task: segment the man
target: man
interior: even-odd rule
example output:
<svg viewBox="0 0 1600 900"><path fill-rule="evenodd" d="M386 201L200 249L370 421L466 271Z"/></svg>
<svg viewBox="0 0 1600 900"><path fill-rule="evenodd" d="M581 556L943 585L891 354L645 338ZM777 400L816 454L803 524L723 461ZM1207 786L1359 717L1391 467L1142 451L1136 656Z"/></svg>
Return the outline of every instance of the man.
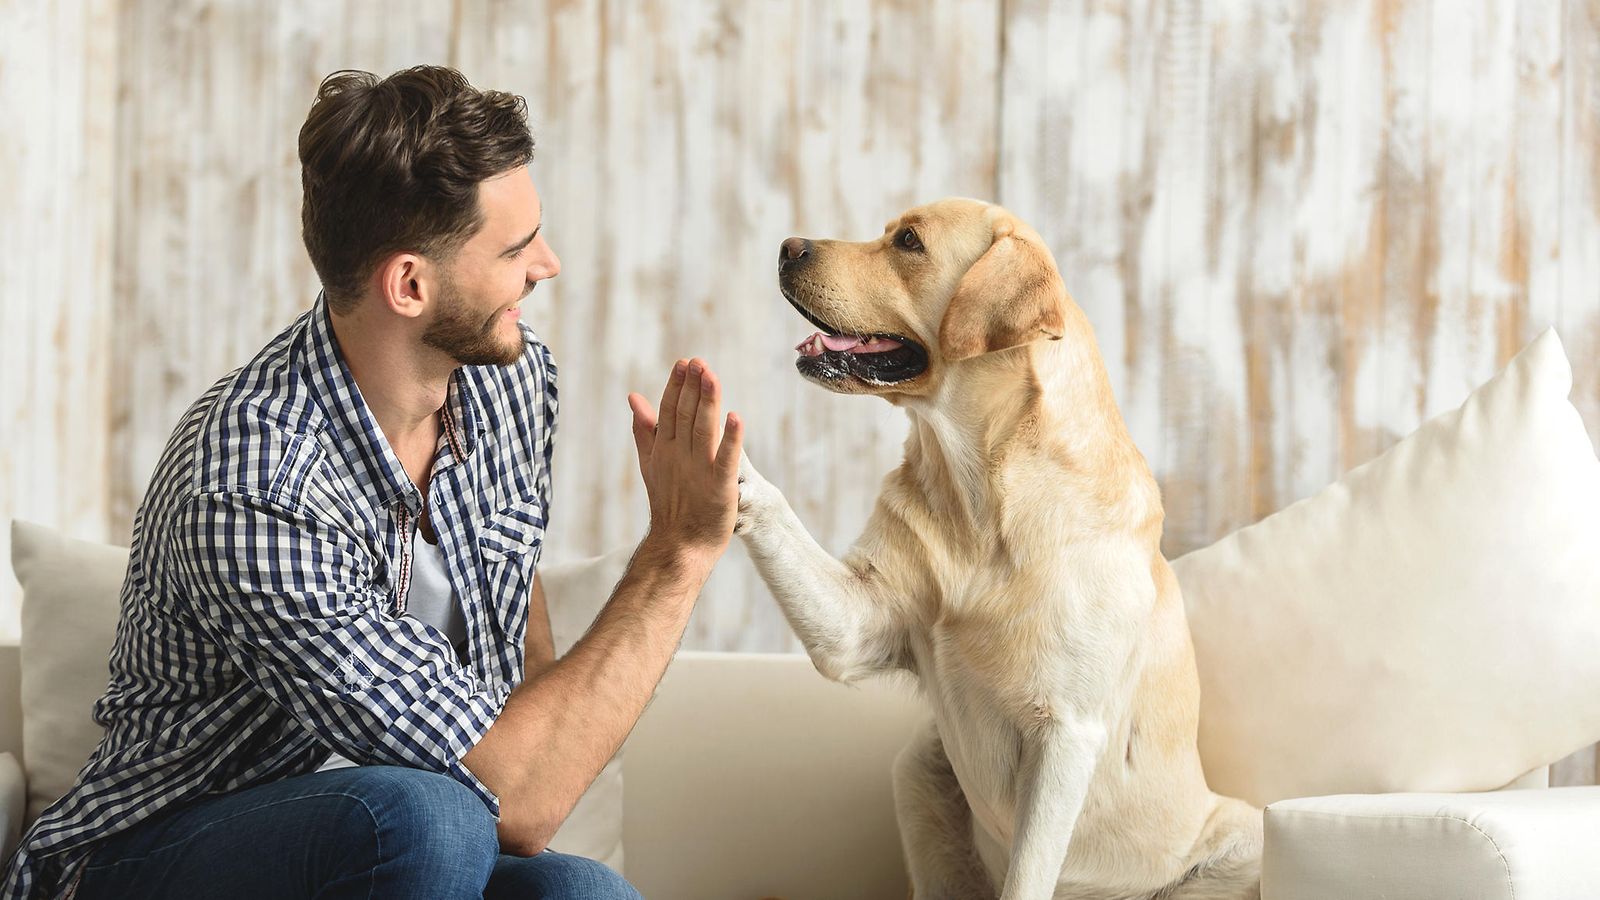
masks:
<svg viewBox="0 0 1600 900"><path fill-rule="evenodd" d="M521 97L475 90L454 70L422 66L383 79L348 71L325 79L300 135L304 241L325 289L310 311L196 402L171 436L136 519L108 690L94 711L107 733L72 790L35 823L6 873L6 897L637 897L635 890L600 864L544 850L553 833L635 723L676 648L696 597L733 531L742 425L735 415L719 420L720 383L700 359L677 363L656 412L640 395L628 396L651 521L625 576L585 637L557 662L535 567L544 538L556 409L555 368L546 349L519 320L522 299L560 267L540 228L541 205L526 167L534 150Z"/></svg>

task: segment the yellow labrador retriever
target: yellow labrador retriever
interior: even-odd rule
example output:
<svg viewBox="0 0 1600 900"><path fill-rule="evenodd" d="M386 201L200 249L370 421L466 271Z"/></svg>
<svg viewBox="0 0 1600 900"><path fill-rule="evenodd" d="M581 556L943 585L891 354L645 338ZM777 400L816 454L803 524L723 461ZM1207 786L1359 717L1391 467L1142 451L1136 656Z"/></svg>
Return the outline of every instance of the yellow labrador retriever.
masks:
<svg viewBox="0 0 1600 900"><path fill-rule="evenodd" d="M1068 295L1048 250L1036 233L999 206L968 200L948 200L910 210L869 243L788 238L780 251L781 292L820 332L798 345L800 374L836 392L880 395L907 410L911 425L903 464L888 476L866 529L842 563L818 547L779 492L745 461L738 532L820 673L843 682L891 670L913 673L934 710L933 722L900 755L893 772L897 811L916 898L1243 898L1259 896L1261 811L1208 790L1197 753L1198 682L1179 586L1159 549L1163 515L1158 488L1119 416L1089 322Z"/></svg>

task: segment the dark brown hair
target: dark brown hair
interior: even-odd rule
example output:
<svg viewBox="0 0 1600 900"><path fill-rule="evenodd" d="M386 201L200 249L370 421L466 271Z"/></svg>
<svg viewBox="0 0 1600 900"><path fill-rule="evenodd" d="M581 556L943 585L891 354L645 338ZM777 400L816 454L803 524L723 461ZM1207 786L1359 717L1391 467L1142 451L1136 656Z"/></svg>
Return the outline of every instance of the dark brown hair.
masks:
<svg viewBox="0 0 1600 900"><path fill-rule="evenodd" d="M454 68L418 65L381 79L366 71L344 70L325 77L299 135L298 152L303 171L302 237L333 309L348 311L360 296L373 267L392 252L412 251L445 263L482 224L476 185L530 161L534 148L523 97L497 91L478 91Z"/></svg>

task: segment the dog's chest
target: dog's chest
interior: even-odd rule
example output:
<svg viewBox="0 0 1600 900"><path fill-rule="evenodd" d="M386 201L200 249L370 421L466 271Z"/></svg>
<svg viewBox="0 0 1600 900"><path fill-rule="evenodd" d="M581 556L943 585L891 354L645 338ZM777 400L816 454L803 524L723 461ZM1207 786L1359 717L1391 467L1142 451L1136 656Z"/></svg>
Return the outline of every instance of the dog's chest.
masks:
<svg viewBox="0 0 1600 900"><path fill-rule="evenodd" d="M930 701L945 752L977 820L991 834L1008 842L1016 808L1015 766L1020 757L1021 736L1010 708L1016 702L948 653L929 652L927 664L918 665L924 694Z"/></svg>
<svg viewBox="0 0 1600 900"><path fill-rule="evenodd" d="M1053 614L1041 615L1044 603L1013 605L1004 617L986 616L969 606L964 614L948 608L931 627L912 638L912 655L923 692L930 701L947 757L978 822L1001 843L1010 843L1018 800L1016 771L1021 755L1023 729L1040 715L1074 705L1071 685L1085 682L1084 669L1094 666L1094 647L1105 639L1094 627L1057 608Z"/></svg>
<svg viewBox="0 0 1600 900"><path fill-rule="evenodd" d="M1010 723L983 710L986 700L972 691L948 689L936 704L936 719L947 756L976 819L991 835L1009 844L1016 811L1016 764L1021 755L1020 735Z"/></svg>

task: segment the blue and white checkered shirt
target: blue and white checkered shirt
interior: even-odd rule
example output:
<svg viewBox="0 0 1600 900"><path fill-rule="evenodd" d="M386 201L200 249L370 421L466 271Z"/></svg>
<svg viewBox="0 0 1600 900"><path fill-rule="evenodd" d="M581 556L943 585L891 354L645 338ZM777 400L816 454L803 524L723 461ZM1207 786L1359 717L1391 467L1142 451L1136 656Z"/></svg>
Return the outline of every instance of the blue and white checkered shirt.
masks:
<svg viewBox="0 0 1600 900"><path fill-rule="evenodd" d="M498 801L460 762L490 726L522 677L530 592L546 526L556 411L555 368L547 349L524 324L524 354L513 367L462 367L451 378L428 499L429 514L467 623L468 661L462 664L443 633L403 613L414 532L423 501L375 421L341 355L320 295L316 303L245 366L213 385L182 418L163 453L135 523L107 692L93 711L106 734L70 791L35 822L6 871L4 898L68 894L94 842L203 795L225 793L312 771L335 750L359 763L408 766L452 775L476 791L497 816Z"/></svg>

